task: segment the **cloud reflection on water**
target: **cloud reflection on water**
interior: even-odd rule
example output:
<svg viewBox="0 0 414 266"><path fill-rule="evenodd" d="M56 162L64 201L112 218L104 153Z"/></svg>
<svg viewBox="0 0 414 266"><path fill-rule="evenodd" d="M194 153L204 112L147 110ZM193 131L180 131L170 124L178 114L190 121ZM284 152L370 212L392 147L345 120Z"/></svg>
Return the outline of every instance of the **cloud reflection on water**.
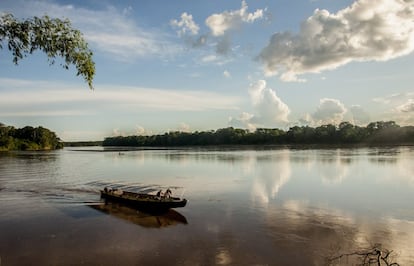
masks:
<svg viewBox="0 0 414 266"><path fill-rule="evenodd" d="M254 164L257 168L254 172L253 182L252 187L252 199L255 203L257 201L261 204L268 204L270 199L274 199L277 195L280 189L288 182L291 177L291 167L289 158L290 156L290 150L281 150L278 157L277 161L270 160L259 164Z"/></svg>
<svg viewBox="0 0 414 266"><path fill-rule="evenodd" d="M267 233L273 240L276 249L281 250L285 250L287 256L294 256L296 252L292 251L292 247L295 247L297 254L303 257L304 261L309 261L309 265L321 265L327 256L349 253L371 247L376 243L381 243L384 248L394 251L395 259L402 265L411 265L414 261L414 248L411 243L414 243L414 222L392 218L379 217L375 220L358 217L338 209L327 208L323 206L311 206L308 202L300 201L285 201L281 208L270 208L265 212L266 220L266 224L268 228ZM349 265L356 262L351 260L339 265Z"/></svg>
<svg viewBox="0 0 414 266"><path fill-rule="evenodd" d="M384 248L392 249L401 256L398 261L403 265L412 263L414 260L412 243L414 243L414 222L408 217L414 218L413 213L400 213L397 219L395 215L397 210L393 208L393 203L383 204L383 210L385 216L374 217L361 215L356 216L354 210L348 211L335 208L335 204L321 205L313 200L302 200L290 199L285 197L275 200L275 196L291 179L293 175L296 179L298 174L297 163L306 164L307 172L316 174L323 185L342 184L348 177L352 179L346 183L361 182L366 182L367 189L375 183L385 177L378 174L381 172L396 171L382 164L387 163L398 164L398 172L393 175L384 175L391 177L384 182L401 182L412 185L414 169L409 158L399 157L400 152L385 153L381 150L376 152L375 157L364 158L366 151L359 150L357 154L344 150L329 150L316 155L311 151L302 151L300 156L292 152L284 152L283 160L260 165L254 172L256 173L252 187L253 200L253 207L258 200L267 206L265 213L269 233L273 239L278 250L286 248L287 253L292 251L286 246L293 245L304 246L306 250L312 250L318 254L329 254L333 252L351 252L361 248L367 248L376 243L383 243ZM322 263L321 258L310 254L301 254L301 256L308 257L316 265ZM384 170L365 172L365 168L372 168L372 164L380 163ZM377 193L381 198L380 205L388 199L381 194L386 187L380 189ZM375 193L366 194L367 198L376 197ZM390 192L394 186L387 183L380 186L389 186ZM298 175L300 179L306 179L306 177ZM364 205L363 198L360 204ZM375 210L380 211L377 206Z"/></svg>
<svg viewBox="0 0 414 266"><path fill-rule="evenodd" d="M337 251L346 252L378 242L399 254L398 262L404 265L414 264L414 221L412 183L412 161L414 154L411 150L398 149L387 153L386 149L368 149L343 149L307 150L284 149L266 150L193 150L125 151L122 156L117 152L93 153L61 151L54 154L56 160L39 161L41 154L23 158L0 157L0 162L7 162L7 167L0 165L2 195L18 195L20 201L9 201L2 199L0 222L1 241L0 249L4 251L4 262L28 262L34 258L40 264L64 264L62 254L70 254L73 261L82 261L88 264L112 264L149 265L167 263L171 265L249 265L257 264L302 265L320 265L324 256ZM189 223L157 229L148 229L108 215L98 216L71 216L57 208L55 202L41 193L21 193L26 177L38 185L30 189L45 191L58 187L62 198L87 192L68 193L75 186L98 180L107 181L116 178L126 183L182 185L189 190L189 204L182 211ZM379 163L374 157L395 157L395 163ZM65 208L73 208L63 200L58 206ZM19 257L17 253L30 255ZM99 195L87 194L92 198Z"/></svg>

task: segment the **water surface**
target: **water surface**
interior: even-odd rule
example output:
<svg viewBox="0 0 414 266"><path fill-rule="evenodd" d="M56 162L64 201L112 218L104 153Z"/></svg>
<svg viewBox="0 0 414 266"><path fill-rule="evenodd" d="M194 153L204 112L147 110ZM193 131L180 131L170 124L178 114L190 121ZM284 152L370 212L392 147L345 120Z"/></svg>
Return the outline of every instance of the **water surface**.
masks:
<svg viewBox="0 0 414 266"><path fill-rule="evenodd" d="M0 154L0 256L2 265L159 265L165 263L171 265L321 265L329 255L349 252L380 243L386 248L392 250L396 261L403 265L414 265L414 178L414 147L385 147L381 148L336 149L270 149L266 150L232 149L209 149L105 151L101 148L87 149L73 148L50 152L16 152ZM99 189L107 183L117 183L130 188L179 186L185 188L184 195L189 201L187 206L167 214L153 215L137 211L124 206L106 205L100 200ZM351 263L342 259L344 265Z"/></svg>

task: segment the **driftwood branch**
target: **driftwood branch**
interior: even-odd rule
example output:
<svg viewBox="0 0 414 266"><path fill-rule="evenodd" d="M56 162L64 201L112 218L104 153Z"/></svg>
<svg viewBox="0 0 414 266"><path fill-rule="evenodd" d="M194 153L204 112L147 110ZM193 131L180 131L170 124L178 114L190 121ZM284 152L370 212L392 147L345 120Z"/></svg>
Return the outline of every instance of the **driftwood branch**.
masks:
<svg viewBox="0 0 414 266"><path fill-rule="evenodd" d="M348 253L343 253L339 255L334 256L326 258L326 265L336 265L341 264L341 259L345 259L345 258L349 259L351 258L358 262L356 265L363 266L369 266L373 265L382 266L401 266L396 262L392 262L390 255L394 250L390 250L382 248L380 244L376 244L370 248L356 251Z"/></svg>

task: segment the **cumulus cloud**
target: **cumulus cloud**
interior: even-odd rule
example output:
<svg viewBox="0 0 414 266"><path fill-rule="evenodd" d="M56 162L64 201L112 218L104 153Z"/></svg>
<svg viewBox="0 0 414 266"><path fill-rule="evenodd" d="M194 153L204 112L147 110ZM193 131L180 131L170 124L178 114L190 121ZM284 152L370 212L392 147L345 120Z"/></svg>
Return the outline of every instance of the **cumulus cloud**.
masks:
<svg viewBox="0 0 414 266"><path fill-rule="evenodd" d="M370 122L370 118L369 114L360 106L358 105L354 105L350 107L348 111L351 114L352 118L352 123L355 125L365 125Z"/></svg>
<svg viewBox="0 0 414 266"><path fill-rule="evenodd" d="M305 114L301 117L298 119L299 124L304 126L308 126L313 125L313 121L312 116L308 113Z"/></svg>
<svg viewBox="0 0 414 266"><path fill-rule="evenodd" d="M394 116L392 120L396 121L398 124L405 125L412 125L414 122L414 98L407 98L404 103L400 104L393 109L394 113L393 111Z"/></svg>
<svg viewBox="0 0 414 266"><path fill-rule="evenodd" d="M407 100L414 99L414 92L400 92L402 93L397 93L389 95L387 95L383 97L378 97L373 99L373 103L374 102L384 105L395 106L399 106L405 104Z"/></svg>
<svg viewBox="0 0 414 266"><path fill-rule="evenodd" d="M253 131L256 129L256 125L253 123L253 119L254 115L246 112L242 112L238 117L230 117L229 120L229 125L230 125L237 128L246 128L251 131Z"/></svg>
<svg viewBox="0 0 414 266"><path fill-rule="evenodd" d="M173 19L170 23L173 27L175 27L179 29L177 32L179 36L183 36L184 35L188 32L192 35L194 35L198 34L199 28L199 26L195 23L191 14L188 14L185 12L181 14L180 20Z"/></svg>
<svg viewBox="0 0 414 266"><path fill-rule="evenodd" d="M343 121L344 116L347 111L347 110L344 105L338 100L336 99L325 98L321 99L316 111L312 114L312 118L316 124L338 124Z"/></svg>
<svg viewBox="0 0 414 266"><path fill-rule="evenodd" d="M254 108L254 114L243 113L239 118L231 118L229 122L232 125L238 125L242 124L246 127L252 129L260 126L273 127L284 124L288 123L288 115L290 114L290 110L288 106L278 97L275 91L267 87L265 80L259 80L258 82L251 85L249 89L249 92L253 108Z"/></svg>
<svg viewBox="0 0 414 266"><path fill-rule="evenodd" d="M216 46L216 52L219 54L228 54L231 50L232 44L231 33L235 30L240 29L244 23L252 23L264 17L264 9L258 9L252 13L248 13L248 7L246 1L242 1L242 5L239 10L227 11L218 14L214 14L210 16L206 19L205 23L210 30L212 36L216 37L217 41Z"/></svg>
<svg viewBox="0 0 414 266"><path fill-rule="evenodd" d="M390 112L400 116L408 115L413 109L412 108L414 100L414 92L400 92L402 93L397 93L389 95L382 97L378 97L373 99L373 102L380 104L382 107L387 108Z"/></svg>
<svg viewBox="0 0 414 266"><path fill-rule="evenodd" d="M407 102L401 105L396 108L399 112L406 113L414 113L414 99L408 99Z"/></svg>
<svg viewBox="0 0 414 266"><path fill-rule="evenodd" d="M143 126L138 125L135 127L134 134L135 135L143 136L148 135L153 135L153 132L150 130L145 129Z"/></svg>
<svg viewBox="0 0 414 266"><path fill-rule="evenodd" d="M228 31L239 28L244 23L252 23L256 20L263 18L263 14L264 10L263 9L259 9L252 13L247 12L248 7L246 1L242 1L242 6L239 10L229 11L225 11L218 14L214 14L210 16L206 19L205 23L210 29L213 36L221 36L225 35Z"/></svg>
<svg viewBox="0 0 414 266"><path fill-rule="evenodd" d="M226 55L232 51L232 34L236 31L242 28L243 24L249 23L253 23L258 20L263 19L266 9L257 9L256 11L249 13L246 1L242 1L242 5L240 9L236 10L226 11L208 16L205 21L205 25L209 28L209 32L198 36L199 26L195 23L191 14L185 13L182 14L179 20L175 19L170 21L171 26L179 29L178 33L191 48L196 48L210 44L215 48L215 52L219 54Z"/></svg>
<svg viewBox="0 0 414 266"><path fill-rule="evenodd" d="M113 137L120 136L128 136L132 135L143 136L153 135L153 131L145 129L144 127L140 125L136 125L134 129L132 130L125 130L118 128L113 128L111 134L111 136L115 136Z"/></svg>
<svg viewBox="0 0 414 266"><path fill-rule="evenodd" d="M409 125L414 123L414 115L413 117L414 109L414 92L400 92L402 93L397 93L381 97L374 98L373 102L377 103L384 112L381 116L381 120L392 120L396 122L400 125Z"/></svg>
<svg viewBox="0 0 414 266"><path fill-rule="evenodd" d="M321 71L334 69L353 61L384 61L411 53L414 49L414 0L358 0L352 5L333 14L326 10L315 10L313 15L303 22L299 33L295 34L288 32L280 32L273 35L268 44L260 53L258 58L264 65L265 73L269 75L279 74L281 79L285 81L304 81L297 76L306 73L320 73Z"/></svg>
<svg viewBox="0 0 414 266"><path fill-rule="evenodd" d="M288 106L277 96L275 91L270 88L266 88L266 81L261 80L257 83L252 85L249 91L252 101L254 107L257 114L254 119L257 122L261 124L273 124L283 122L288 122L288 117L290 110Z"/></svg>
<svg viewBox="0 0 414 266"><path fill-rule="evenodd" d="M183 122L181 123L180 124L178 128L178 131L182 132L186 132L187 133L191 132L191 129L189 125Z"/></svg>
<svg viewBox="0 0 414 266"><path fill-rule="evenodd" d="M121 132L119 128L114 128L112 131L112 136L116 137L117 136L123 136L126 135L122 132Z"/></svg>

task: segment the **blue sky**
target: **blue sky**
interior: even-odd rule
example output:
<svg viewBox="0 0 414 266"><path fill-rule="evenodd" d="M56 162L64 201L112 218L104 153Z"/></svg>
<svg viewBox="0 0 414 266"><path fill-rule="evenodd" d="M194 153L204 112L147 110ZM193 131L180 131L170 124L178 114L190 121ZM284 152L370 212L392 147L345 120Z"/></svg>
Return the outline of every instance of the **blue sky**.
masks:
<svg viewBox="0 0 414 266"><path fill-rule="evenodd" d="M50 66L45 55L39 52L24 59L16 67L7 49L0 50L0 122L17 127L41 125L55 131L64 141L83 140L100 140L107 136L162 133L175 130L185 131L208 130L231 126L252 129L263 127L287 129L295 125L317 126L328 123L339 124L342 120L365 126L370 121L393 120L402 125L414 124L414 77L412 73L414 62L414 0L309 0L183 1L45 1L1 0L0 12L12 13L19 18L48 15L54 17L70 19L74 27L82 31L93 52L96 65L95 90L91 91L74 69L65 70L57 64Z"/></svg>

